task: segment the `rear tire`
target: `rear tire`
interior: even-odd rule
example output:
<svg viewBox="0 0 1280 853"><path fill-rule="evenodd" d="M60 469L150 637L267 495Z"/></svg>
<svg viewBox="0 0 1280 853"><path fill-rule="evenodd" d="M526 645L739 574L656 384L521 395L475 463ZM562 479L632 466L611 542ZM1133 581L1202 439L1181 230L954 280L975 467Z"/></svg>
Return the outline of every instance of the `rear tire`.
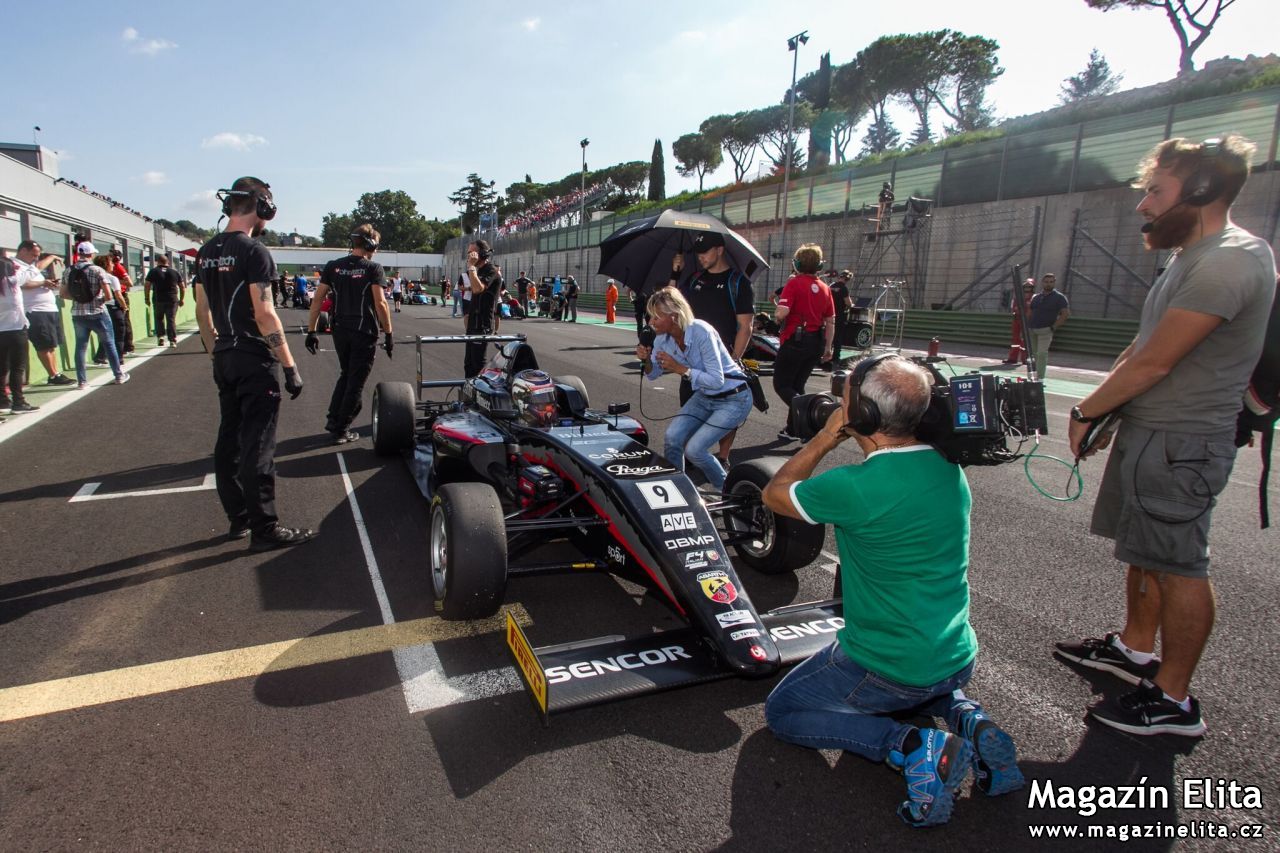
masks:
<svg viewBox="0 0 1280 853"><path fill-rule="evenodd" d="M752 460L734 465L728 473L723 491L726 495L745 497L756 502L750 508L725 510L725 529L732 535L751 534L753 538L733 544L735 552L750 567L766 574L779 574L793 571L810 564L819 556L825 537L825 526L777 515L764 506L762 499L763 490L785 461L778 458Z"/></svg>
<svg viewBox="0 0 1280 853"><path fill-rule="evenodd" d="M376 385L373 396L372 432L374 451L380 455L393 455L409 449L413 446L416 408L412 385L406 382L381 382Z"/></svg>
<svg viewBox="0 0 1280 853"><path fill-rule="evenodd" d="M483 483L448 483L436 492L431 505L429 560L430 573L437 611L447 620L466 620L483 618L495 614L504 600L507 577L507 553L505 527L501 505L494 487Z"/></svg>

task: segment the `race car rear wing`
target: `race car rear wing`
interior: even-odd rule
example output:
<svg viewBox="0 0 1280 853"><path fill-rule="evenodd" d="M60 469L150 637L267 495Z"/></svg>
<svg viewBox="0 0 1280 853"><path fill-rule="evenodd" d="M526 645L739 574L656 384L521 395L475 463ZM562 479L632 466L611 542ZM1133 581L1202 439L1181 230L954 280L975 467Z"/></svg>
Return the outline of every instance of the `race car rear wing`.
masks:
<svg viewBox="0 0 1280 853"><path fill-rule="evenodd" d="M736 674L717 659L695 629L687 628L630 638L612 636L533 649L519 624L508 615L506 639L517 670L546 726L552 714L731 677ZM779 650L783 667L797 663L834 641L836 631L844 626L841 599L782 607L761 615L761 620Z"/></svg>
<svg viewBox="0 0 1280 853"><path fill-rule="evenodd" d="M528 338L523 334L507 335L464 335L432 335L414 336L413 340L416 348L417 361L416 386L419 391L426 388L457 387L464 384L466 380L423 380L423 356L422 345L427 344L464 343L506 343L516 341L524 341Z"/></svg>

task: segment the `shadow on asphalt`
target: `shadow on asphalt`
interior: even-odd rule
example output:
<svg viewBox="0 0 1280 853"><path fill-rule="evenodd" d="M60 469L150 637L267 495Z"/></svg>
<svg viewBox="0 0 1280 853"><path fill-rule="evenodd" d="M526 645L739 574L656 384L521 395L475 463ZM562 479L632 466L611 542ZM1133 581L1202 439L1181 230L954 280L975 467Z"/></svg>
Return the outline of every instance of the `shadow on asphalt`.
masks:
<svg viewBox="0 0 1280 853"><path fill-rule="evenodd" d="M0 586L0 624L6 624L35 611L84 597L131 587L226 563L231 558L225 549L200 557L190 557L192 553L227 544L225 538L221 535L194 542L133 556L71 572L27 579ZM121 576L78 585L68 589L54 589L75 582L128 572ZM155 566L144 571L131 572L146 566Z"/></svg>

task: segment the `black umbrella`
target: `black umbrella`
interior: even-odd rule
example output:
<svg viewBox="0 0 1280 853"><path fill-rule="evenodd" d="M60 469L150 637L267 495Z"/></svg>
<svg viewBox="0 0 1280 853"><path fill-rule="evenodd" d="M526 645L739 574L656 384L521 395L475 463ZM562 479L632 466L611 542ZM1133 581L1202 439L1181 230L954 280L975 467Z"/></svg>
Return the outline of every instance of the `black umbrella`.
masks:
<svg viewBox="0 0 1280 853"><path fill-rule="evenodd" d="M600 243L601 260L598 273L615 278L636 290L651 292L670 278L672 259L677 252L686 253L685 270L691 270L695 265L695 259L689 255L693 239L698 233L713 232L723 236L728 262L750 281L770 266L757 250L745 239L716 218L709 215L668 209L657 215L633 222L618 230Z"/></svg>

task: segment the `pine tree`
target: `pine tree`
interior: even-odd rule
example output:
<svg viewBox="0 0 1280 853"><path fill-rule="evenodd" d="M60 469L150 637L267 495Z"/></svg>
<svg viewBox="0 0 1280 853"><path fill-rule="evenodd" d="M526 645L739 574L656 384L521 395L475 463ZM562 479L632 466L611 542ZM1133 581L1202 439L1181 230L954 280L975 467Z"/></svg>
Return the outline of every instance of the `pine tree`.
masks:
<svg viewBox="0 0 1280 853"><path fill-rule="evenodd" d="M660 139L655 139L650 166L647 198L651 201L660 201L666 198L665 187L665 165L662 144Z"/></svg>
<svg viewBox="0 0 1280 853"><path fill-rule="evenodd" d="M1115 92L1123 79L1123 75L1113 74L1105 58L1095 47L1090 54L1088 63L1083 71L1066 79L1061 88L1060 103L1065 104L1073 103L1089 97L1110 95Z"/></svg>

